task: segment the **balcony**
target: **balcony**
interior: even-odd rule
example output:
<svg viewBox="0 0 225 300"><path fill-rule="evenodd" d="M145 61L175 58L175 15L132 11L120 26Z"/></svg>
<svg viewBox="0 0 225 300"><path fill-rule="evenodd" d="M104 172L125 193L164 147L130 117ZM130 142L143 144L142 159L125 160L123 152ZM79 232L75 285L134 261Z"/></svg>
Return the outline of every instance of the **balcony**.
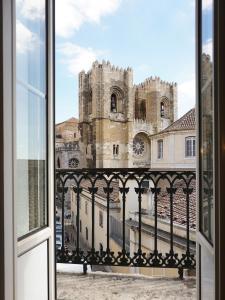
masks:
<svg viewBox="0 0 225 300"><path fill-rule="evenodd" d="M126 282L135 282L139 286L141 280L138 276L149 276L147 280L153 279L154 284L166 285L170 282L176 292L177 278L186 279L178 285L185 285L190 281L194 293L194 279L190 279L189 275L194 276L196 263L195 250L195 228L196 224L195 207L195 170L171 170L167 171L148 169L86 169L74 170L56 170L56 181L57 203L61 212L60 219L62 226L62 242L56 253L57 264L82 265L84 274L87 270L87 266L91 266L92 273L88 275L87 282L95 280L94 286L99 284L98 272L93 274L93 271L99 270L108 271L107 276L112 275L110 279L105 279L110 285L124 277L128 278ZM71 275L60 274L58 280L66 280L71 283L78 280ZM70 210L71 219L69 223L65 216L68 215L68 210ZM157 282L155 276L162 278ZM59 282L59 291L63 286ZM122 271L127 275L121 275ZM119 289L115 288L115 293Z"/></svg>

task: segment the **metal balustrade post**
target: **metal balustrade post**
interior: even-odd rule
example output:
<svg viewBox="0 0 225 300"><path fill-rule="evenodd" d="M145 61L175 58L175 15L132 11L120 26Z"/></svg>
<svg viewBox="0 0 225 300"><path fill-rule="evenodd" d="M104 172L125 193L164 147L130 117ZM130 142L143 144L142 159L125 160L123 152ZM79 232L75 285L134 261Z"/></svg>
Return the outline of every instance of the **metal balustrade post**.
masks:
<svg viewBox="0 0 225 300"><path fill-rule="evenodd" d="M126 188L125 185L123 187L119 189L121 194L122 194L122 201L123 209L122 207L123 213L122 224L122 228L123 234L122 232L123 240L122 249L124 253L126 252L126 248L125 246L126 244L125 239L126 241L125 236L125 225L126 209L126 195L129 191L129 188Z"/></svg>
<svg viewBox="0 0 225 300"><path fill-rule="evenodd" d="M110 198L110 194L112 193L113 189L114 188L110 188L108 185L108 187L104 187L103 189L107 196L107 247L106 252L108 253L110 251L109 242L109 218L110 210L109 212Z"/></svg>
<svg viewBox="0 0 225 300"><path fill-rule="evenodd" d="M80 245L80 237L79 239L80 233L80 225L79 227L80 223L80 193L82 192L82 188L79 187L79 184L76 188L76 186L72 188L77 196L77 239L76 243L77 253L79 253Z"/></svg>
<svg viewBox="0 0 225 300"><path fill-rule="evenodd" d="M194 189L186 187L188 188L183 189L183 191L186 196L186 222L187 222L186 227L187 233L186 232L187 239L186 237L187 241L187 247L186 245L187 249L187 254L190 254L190 194L194 191L192 190Z"/></svg>
<svg viewBox="0 0 225 300"><path fill-rule="evenodd" d="M172 188L167 188L167 192L169 193L170 197L170 234L171 238L170 241L171 245L171 249L173 252L173 196L176 192L176 190L178 189L174 188L170 187Z"/></svg>
<svg viewBox="0 0 225 300"><path fill-rule="evenodd" d="M142 195L144 192L144 188L138 187L139 188L135 188L135 191L138 195L138 213L139 217L138 226L138 252L141 252L141 243L142 243L141 239L142 237L141 238L142 233L141 235L142 225L142 214L141 210L142 206L141 205L142 199Z"/></svg>
<svg viewBox="0 0 225 300"><path fill-rule="evenodd" d="M57 188L58 193L61 193L62 195L62 204L61 202L62 206L62 210L61 213L62 213L61 217L62 233L62 248L61 246L63 253L65 249L65 229L64 218L64 214L65 208L64 210L65 202L65 193L67 193L68 189L69 188L65 187L65 183L63 181L63 185L61 188L60 186L58 187Z"/></svg>
<svg viewBox="0 0 225 300"><path fill-rule="evenodd" d="M64 191L64 187L63 185L62 192L62 248L64 252L64 240L65 240L64 236L65 232L64 223L64 212L65 198Z"/></svg>
<svg viewBox="0 0 225 300"><path fill-rule="evenodd" d="M158 231L157 233L158 229L158 206L157 199L159 192L160 194L161 188L151 188L151 191L154 195L154 252L157 252L158 251L157 240L158 239L157 237Z"/></svg>
<svg viewBox="0 0 225 300"><path fill-rule="evenodd" d="M88 188L88 189L92 196L92 251L94 251L95 247L95 194L96 194L98 190L99 189L93 186L91 187Z"/></svg>

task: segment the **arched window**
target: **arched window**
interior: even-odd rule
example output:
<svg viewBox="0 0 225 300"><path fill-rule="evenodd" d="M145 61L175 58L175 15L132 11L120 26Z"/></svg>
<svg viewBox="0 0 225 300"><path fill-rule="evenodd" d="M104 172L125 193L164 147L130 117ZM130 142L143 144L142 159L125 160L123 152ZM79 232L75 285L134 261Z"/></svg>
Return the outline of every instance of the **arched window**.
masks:
<svg viewBox="0 0 225 300"><path fill-rule="evenodd" d="M115 93L114 92L111 96L111 112L117 112L117 97Z"/></svg>
<svg viewBox="0 0 225 300"><path fill-rule="evenodd" d="M161 117L165 117L165 107L164 102L161 102L160 105L160 113Z"/></svg>

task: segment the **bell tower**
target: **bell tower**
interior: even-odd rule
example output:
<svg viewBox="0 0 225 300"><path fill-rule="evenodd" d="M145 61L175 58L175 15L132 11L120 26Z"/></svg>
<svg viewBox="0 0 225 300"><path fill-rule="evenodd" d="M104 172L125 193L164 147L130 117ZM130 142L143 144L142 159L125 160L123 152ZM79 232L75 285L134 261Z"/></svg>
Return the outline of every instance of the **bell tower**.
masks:
<svg viewBox="0 0 225 300"><path fill-rule="evenodd" d="M102 63L94 62L90 71L86 73L83 70L79 75L79 124L81 132L81 143L86 153L87 165L89 167L103 168L118 167L127 167L129 158L128 146L130 142L132 129L132 124L134 116L134 101L133 72L131 68L124 69L113 66L108 62L102 61Z"/></svg>

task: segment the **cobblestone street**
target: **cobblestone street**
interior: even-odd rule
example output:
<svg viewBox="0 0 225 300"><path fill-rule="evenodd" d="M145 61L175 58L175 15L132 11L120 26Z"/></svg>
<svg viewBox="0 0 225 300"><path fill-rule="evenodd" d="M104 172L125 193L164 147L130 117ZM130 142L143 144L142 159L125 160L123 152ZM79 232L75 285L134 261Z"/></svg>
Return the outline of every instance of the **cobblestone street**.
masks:
<svg viewBox="0 0 225 300"><path fill-rule="evenodd" d="M191 299L196 300L196 286L195 279L192 278L181 281L177 279L159 278L152 278L144 276L129 275L125 275L97 272L95 273L91 273L87 275L77 274L57 274L57 284L58 300L156 300L180 300L178 299L186 300Z"/></svg>

